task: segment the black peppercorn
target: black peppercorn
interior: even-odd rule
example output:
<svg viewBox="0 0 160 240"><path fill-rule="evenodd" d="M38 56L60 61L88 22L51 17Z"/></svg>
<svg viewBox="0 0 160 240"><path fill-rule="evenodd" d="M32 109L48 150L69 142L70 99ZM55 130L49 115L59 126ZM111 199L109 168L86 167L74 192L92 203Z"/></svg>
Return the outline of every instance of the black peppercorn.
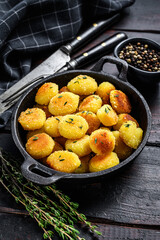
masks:
<svg viewBox="0 0 160 240"><path fill-rule="evenodd" d="M143 44L140 42L138 42L134 44L129 43L129 44L125 46L119 54L119 57L123 60L124 60L129 64L145 71L154 72L160 71L160 52L158 52L155 50L150 48L148 44Z"/></svg>

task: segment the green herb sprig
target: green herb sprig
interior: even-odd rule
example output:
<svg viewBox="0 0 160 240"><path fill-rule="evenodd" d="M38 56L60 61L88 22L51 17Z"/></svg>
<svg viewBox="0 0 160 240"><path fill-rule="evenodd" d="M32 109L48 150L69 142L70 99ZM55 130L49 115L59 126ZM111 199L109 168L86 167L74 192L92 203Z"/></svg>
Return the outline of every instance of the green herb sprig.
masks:
<svg viewBox="0 0 160 240"><path fill-rule="evenodd" d="M83 223L88 227L91 232L101 235L101 233L96 230L96 226L92 225L86 218L84 214L78 212L78 203L72 202L70 198L59 190L56 189L56 185L54 184L50 186L40 186L33 183L25 179L22 175L20 171L20 166L21 162L16 159L5 153L0 149L0 171L1 175L0 178L0 182L4 187L12 196L16 201L17 203L21 203L26 209L31 217L35 219L35 220L42 229L44 233L43 235L44 239L52 240L54 235L57 233L62 239L75 240L80 240L84 239L79 236L79 231L75 227L75 223L79 222Z"/></svg>

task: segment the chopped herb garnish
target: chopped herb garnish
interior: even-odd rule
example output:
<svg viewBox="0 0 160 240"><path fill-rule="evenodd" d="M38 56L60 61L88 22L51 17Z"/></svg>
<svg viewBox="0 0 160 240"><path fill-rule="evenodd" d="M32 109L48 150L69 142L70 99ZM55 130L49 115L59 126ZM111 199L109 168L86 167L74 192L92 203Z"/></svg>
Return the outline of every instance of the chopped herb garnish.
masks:
<svg viewBox="0 0 160 240"><path fill-rule="evenodd" d="M70 149L68 149L69 152L74 152Z"/></svg>
<svg viewBox="0 0 160 240"><path fill-rule="evenodd" d="M58 161L64 161L66 159L61 159Z"/></svg>
<svg viewBox="0 0 160 240"><path fill-rule="evenodd" d="M109 111L106 107L105 109L105 113L108 113Z"/></svg>
<svg viewBox="0 0 160 240"><path fill-rule="evenodd" d="M130 128L128 127L132 124L126 124L123 126Z"/></svg>
<svg viewBox="0 0 160 240"><path fill-rule="evenodd" d="M87 79L86 75L85 77L84 75L83 79Z"/></svg>
<svg viewBox="0 0 160 240"><path fill-rule="evenodd" d="M62 155L59 155L59 159L61 156Z"/></svg>
<svg viewBox="0 0 160 240"><path fill-rule="evenodd" d="M78 141L73 141L73 143L76 143Z"/></svg>
<svg viewBox="0 0 160 240"><path fill-rule="evenodd" d="M64 104L64 107L67 103L67 100Z"/></svg>
<svg viewBox="0 0 160 240"><path fill-rule="evenodd" d="M79 81L75 81L74 83L78 83L79 85Z"/></svg>
<svg viewBox="0 0 160 240"><path fill-rule="evenodd" d="M101 144L104 144L102 143L104 142L100 141Z"/></svg>
<svg viewBox="0 0 160 240"><path fill-rule="evenodd" d="M119 97L119 94L115 94L117 95L114 95L114 97Z"/></svg>
<svg viewBox="0 0 160 240"><path fill-rule="evenodd" d="M84 128L83 127L83 125L79 126L80 129Z"/></svg>
<svg viewBox="0 0 160 240"><path fill-rule="evenodd" d="M53 88L51 85L50 89Z"/></svg>
<svg viewBox="0 0 160 240"><path fill-rule="evenodd" d="M56 117L56 120L59 121L61 120Z"/></svg>
<svg viewBox="0 0 160 240"><path fill-rule="evenodd" d="M33 141L37 141L38 139L38 137L36 135L33 139Z"/></svg>
<svg viewBox="0 0 160 240"><path fill-rule="evenodd" d="M68 121L66 120L65 122L73 124L74 119L73 118L69 118L70 121Z"/></svg>
<svg viewBox="0 0 160 240"><path fill-rule="evenodd" d="M61 95L59 96L58 97L58 98L62 98L64 96Z"/></svg>
<svg viewBox="0 0 160 240"><path fill-rule="evenodd" d="M28 110L29 111L25 114L27 115L33 113L32 111Z"/></svg>
<svg viewBox="0 0 160 240"><path fill-rule="evenodd" d="M95 138L95 145L97 142L97 138Z"/></svg>

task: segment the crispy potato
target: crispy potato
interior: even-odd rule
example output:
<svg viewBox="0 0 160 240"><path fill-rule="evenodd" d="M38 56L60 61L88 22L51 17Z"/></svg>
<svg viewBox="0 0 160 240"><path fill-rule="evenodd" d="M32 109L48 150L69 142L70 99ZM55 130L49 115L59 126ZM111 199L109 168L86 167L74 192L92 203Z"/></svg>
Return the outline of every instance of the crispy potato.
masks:
<svg viewBox="0 0 160 240"><path fill-rule="evenodd" d="M80 75L74 78L70 81L69 81L67 86L69 90L70 91L76 94L81 95L88 95L92 94L96 91L98 86L97 87L97 82L92 77L85 75Z"/></svg>
<svg viewBox="0 0 160 240"><path fill-rule="evenodd" d="M97 113L98 109L101 108L102 104L102 99L97 95L91 95L87 97L81 102L81 103L79 107L79 111L90 111L94 113Z"/></svg>
<svg viewBox="0 0 160 240"><path fill-rule="evenodd" d="M91 149L89 143L89 136L87 135L83 136L82 138L75 140L67 140L65 144L65 149L72 152L76 153L79 157L82 157L87 155L91 153Z"/></svg>
<svg viewBox="0 0 160 240"><path fill-rule="evenodd" d="M44 111L42 109L36 108L29 108L23 112L22 111L18 119L19 124L20 123L24 130L34 130L42 128L46 119L46 115Z"/></svg>
<svg viewBox="0 0 160 240"><path fill-rule="evenodd" d="M75 173L80 174L84 173L88 173L89 171L89 162L91 158L91 155L88 155L80 158L81 164L75 171Z"/></svg>
<svg viewBox="0 0 160 240"><path fill-rule="evenodd" d="M46 161L48 166L49 166L54 169L58 171L69 173L71 173L73 172L80 166L81 162L78 156L74 153L67 151L56 151L50 155L47 159Z"/></svg>
<svg viewBox="0 0 160 240"><path fill-rule="evenodd" d="M122 125L119 130L120 134L120 136L126 145L134 149L138 149L137 148L141 142L142 140L143 134L143 130L139 127L137 127L136 123L132 121L128 121L123 124Z"/></svg>
<svg viewBox="0 0 160 240"><path fill-rule="evenodd" d="M94 131L99 128L100 124L100 120L98 118L96 114L90 111L84 111L76 113L76 115L79 115L83 117L87 122L89 126L89 128L87 132L89 135Z"/></svg>
<svg viewBox="0 0 160 240"><path fill-rule="evenodd" d="M79 96L73 93L69 92L63 92L59 94L58 94L51 99L48 106L49 112L56 116L59 115L63 115L70 114L75 112L78 106L79 102Z"/></svg>
<svg viewBox="0 0 160 240"><path fill-rule="evenodd" d="M69 92L69 88L68 90L67 86L62 87L59 91L59 93L65 92Z"/></svg>
<svg viewBox="0 0 160 240"><path fill-rule="evenodd" d="M61 136L58 129L58 125L61 118L62 120L62 116L57 116L55 117L53 116L49 118L45 121L44 126L45 132L52 137L57 137Z"/></svg>
<svg viewBox="0 0 160 240"><path fill-rule="evenodd" d="M131 111L131 104L129 99L125 93L124 93L120 90L112 90L110 93L110 102L113 109L118 113L130 113Z"/></svg>
<svg viewBox="0 0 160 240"><path fill-rule="evenodd" d="M90 135L90 139L89 143L91 148L93 152L99 154L99 155L106 154L113 151L115 146L115 137L114 137L112 132L108 130L99 129L97 130L96 130Z"/></svg>
<svg viewBox="0 0 160 240"><path fill-rule="evenodd" d="M120 160L123 160L130 156L132 152L132 148L131 148L124 143L120 136L120 135L119 131L112 131L113 134L115 138L115 147L114 151L117 155Z"/></svg>
<svg viewBox="0 0 160 240"><path fill-rule="evenodd" d="M35 97L35 102L36 102L41 105L48 105L51 98L58 94L58 85L54 83L50 82L46 83L44 83L38 90Z"/></svg>
<svg viewBox="0 0 160 240"><path fill-rule="evenodd" d="M58 125L58 128L61 136L62 136L69 139L78 139L83 137L86 133L89 127L87 122L83 117L71 114L69 115L65 115L60 121Z"/></svg>
<svg viewBox="0 0 160 240"><path fill-rule="evenodd" d="M135 122L138 128L139 126L139 125L136 119L131 116L132 115L125 113L120 114L118 116L118 120L117 124L113 126L114 131L115 130L119 130L119 129L123 123L124 123L130 120Z"/></svg>
<svg viewBox="0 0 160 240"><path fill-rule="evenodd" d="M89 171L92 172L96 172L108 169L119 164L119 159L116 153L112 152L104 155L97 155L92 158L89 162Z"/></svg>
<svg viewBox="0 0 160 240"><path fill-rule="evenodd" d="M97 92L96 90L96 94L97 94L102 98L103 104L109 104L109 97L111 90L115 90L115 86L112 84L108 82L102 82L98 87Z"/></svg>
<svg viewBox="0 0 160 240"><path fill-rule="evenodd" d="M52 116L53 115L49 112L48 107L47 105L43 105L37 104L33 106L36 108L40 108L41 109L45 112L46 116L46 118L48 118Z"/></svg>
<svg viewBox="0 0 160 240"><path fill-rule="evenodd" d="M27 140L31 137L37 134L41 133L45 133L44 126L41 128L36 130L30 131L27 132L26 138Z"/></svg>
<svg viewBox="0 0 160 240"><path fill-rule="evenodd" d="M118 116L117 114L110 105L106 104L102 106L97 112L97 116L102 124L105 126L109 126L107 127L115 125L118 121Z"/></svg>
<svg viewBox="0 0 160 240"><path fill-rule="evenodd" d="M49 155L52 151L54 147L55 143L54 141L48 134L44 133L40 133L38 134L37 134L28 139L28 140L26 144L26 150L32 157L36 159L40 159L45 157Z"/></svg>

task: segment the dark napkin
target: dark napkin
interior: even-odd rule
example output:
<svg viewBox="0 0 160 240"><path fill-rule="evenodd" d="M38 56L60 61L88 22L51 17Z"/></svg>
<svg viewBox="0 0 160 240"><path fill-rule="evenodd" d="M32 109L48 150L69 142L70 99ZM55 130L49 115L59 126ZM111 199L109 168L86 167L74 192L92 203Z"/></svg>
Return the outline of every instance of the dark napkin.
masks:
<svg viewBox="0 0 160 240"><path fill-rule="evenodd" d="M134 0L9 0L0 2L0 71L1 75L0 82L0 94L6 90L24 76L31 70L33 62L34 62L38 59L43 59L52 53L63 44L72 40L77 34L81 27L90 22L97 20L106 19L111 15L118 12L134 3ZM13 108L0 115L0 128L5 127L12 112Z"/></svg>

